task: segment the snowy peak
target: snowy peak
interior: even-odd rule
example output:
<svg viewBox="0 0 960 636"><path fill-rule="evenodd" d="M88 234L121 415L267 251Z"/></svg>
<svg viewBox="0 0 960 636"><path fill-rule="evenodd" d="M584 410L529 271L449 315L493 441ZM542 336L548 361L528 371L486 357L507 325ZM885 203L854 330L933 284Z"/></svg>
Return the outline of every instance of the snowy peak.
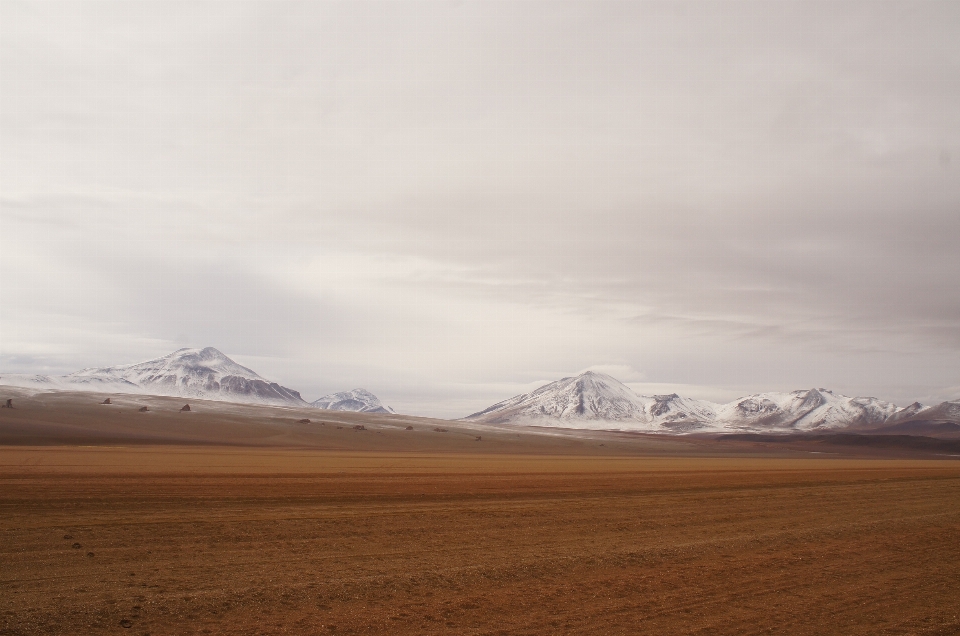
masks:
<svg viewBox="0 0 960 636"><path fill-rule="evenodd" d="M263 378L253 371L237 363L215 348L208 347L201 349L181 349L162 357L140 363L110 367L85 369L65 376L56 377L22 376L19 385L32 387L177 396L226 401L298 406L306 405L299 393ZM0 382L5 382L9 376L3 376Z"/></svg>
<svg viewBox="0 0 960 636"><path fill-rule="evenodd" d="M647 415L647 422L656 425L660 428L679 432L684 431L691 431L704 428L715 419L716 405L709 402L682 397L675 393L667 395L655 395L644 399L648 402Z"/></svg>
<svg viewBox="0 0 960 636"><path fill-rule="evenodd" d="M202 349L181 349L160 358L140 363L113 367L85 369L64 377L82 381L86 378L116 378L132 382L142 386L158 383L193 384L202 379L204 384L211 380L218 381L224 377L235 376L253 380L264 380L257 373L238 364L215 348L209 347Z"/></svg>
<svg viewBox="0 0 960 636"><path fill-rule="evenodd" d="M807 391L794 391L795 400L799 400L797 408L802 410L811 411L825 404L828 400L821 391L827 392L824 390L811 389Z"/></svg>
<svg viewBox="0 0 960 636"><path fill-rule="evenodd" d="M383 405L377 396L362 388L358 388L351 391L339 392L322 397L310 404L317 408L329 410L357 412L394 414L395 412L392 408Z"/></svg>
<svg viewBox="0 0 960 636"><path fill-rule="evenodd" d="M946 401L931 407L926 407L916 404L906 408L910 409L916 406L922 407L917 412L912 414L912 419L921 419L933 421L945 421L960 422L960 400L955 400L951 401Z"/></svg>
<svg viewBox="0 0 960 636"><path fill-rule="evenodd" d="M218 350L212 347L207 347L202 349L183 348L156 360L131 366L127 368L140 368L145 369L156 366L157 362L161 363L161 370L168 372L178 372L178 370L194 369L212 372L222 376L236 375L254 379L264 379L250 369L238 364Z"/></svg>
<svg viewBox="0 0 960 636"><path fill-rule="evenodd" d="M645 419L646 403L625 385L606 374L588 371L574 377L568 377L545 385L530 393L517 396L494 405L464 419L499 423L517 420L556 420L565 421L578 420L613 421Z"/></svg>
<svg viewBox="0 0 960 636"><path fill-rule="evenodd" d="M524 421L546 426L555 425L596 428L615 428L672 432L688 431L702 428L714 418L714 404L682 397L676 394L651 396L639 396L628 387L611 376L602 373L587 371L577 376L565 378L541 387L530 393L517 396L469 416L464 419L496 423Z"/></svg>
<svg viewBox="0 0 960 636"><path fill-rule="evenodd" d="M765 393L748 396L721 406L717 412L717 422L728 430L822 430L855 427L868 427L882 424L899 410L895 405L870 397L850 398L821 388L781 393Z"/></svg>

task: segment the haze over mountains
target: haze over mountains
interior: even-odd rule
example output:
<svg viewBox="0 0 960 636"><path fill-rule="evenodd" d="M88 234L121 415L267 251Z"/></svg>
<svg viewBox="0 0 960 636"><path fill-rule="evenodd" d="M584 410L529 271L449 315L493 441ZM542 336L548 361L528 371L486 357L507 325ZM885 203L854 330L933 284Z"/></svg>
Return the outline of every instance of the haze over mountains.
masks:
<svg viewBox="0 0 960 636"><path fill-rule="evenodd" d="M846 397L822 388L781 393L777 392L751 395L723 404L683 397L676 394L647 396L637 395L628 387L609 375L588 371L579 375L552 382L529 393L516 396L469 416L465 420L498 424L513 423L576 428L613 429L665 433L718 432L788 432L854 430L872 430L895 425L906 431L911 423L954 422L960 419L960 402L945 402L932 408L915 403L905 408L871 397Z"/></svg>
<svg viewBox="0 0 960 636"><path fill-rule="evenodd" d="M310 406L297 391L267 380L252 370L237 363L215 348L207 347L202 349L184 348L157 359L135 364L86 369L63 376L8 374L0 375L0 384L27 388L159 395L233 402L303 407ZM372 405L382 407L377 397L361 388L351 392L364 398L364 408L357 408L351 403L318 400L313 406L335 410L378 412Z"/></svg>
<svg viewBox="0 0 960 636"><path fill-rule="evenodd" d="M948 401L932 407L914 403L904 408L872 397L847 397L823 388L754 394L723 404L671 394L642 396L609 375L588 371L577 376L564 378L501 402L462 419L479 423L531 425L587 429L622 430L672 434L722 432L807 432L876 430L887 429L891 432L921 432L932 427L960 427L960 401ZM370 392L362 388L330 394L308 404L297 391L267 380L212 347L200 349L181 349L161 358L135 364L81 370L64 376L0 374L0 384L42 390L64 390L157 395L247 403L384 414L396 413Z"/></svg>
<svg viewBox="0 0 960 636"><path fill-rule="evenodd" d="M250 369L238 364L212 346L201 349L181 349L161 358L135 364L85 369L65 376L25 375L0 375L0 383L26 387L124 393L137 393L251 403L305 406L305 402L298 392L266 380Z"/></svg>

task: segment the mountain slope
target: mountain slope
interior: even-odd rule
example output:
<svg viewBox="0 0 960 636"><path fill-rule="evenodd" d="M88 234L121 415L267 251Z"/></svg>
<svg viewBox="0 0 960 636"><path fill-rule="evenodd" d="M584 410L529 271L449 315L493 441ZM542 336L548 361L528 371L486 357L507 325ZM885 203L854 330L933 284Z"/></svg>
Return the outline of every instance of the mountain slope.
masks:
<svg viewBox="0 0 960 636"><path fill-rule="evenodd" d="M341 411L394 414L393 409L383 405L377 396L361 388L350 391L340 392L322 397L310 404L315 407L322 409Z"/></svg>
<svg viewBox="0 0 960 636"><path fill-rule="evenodd" d="M307 405L298 392L266 380L253 371L238 364L212 346L202 349L181 349L163 357L136 364L86 369L64 376L0 375L0 384L38 388L161 395L239 402L299 406Z"/></svg>

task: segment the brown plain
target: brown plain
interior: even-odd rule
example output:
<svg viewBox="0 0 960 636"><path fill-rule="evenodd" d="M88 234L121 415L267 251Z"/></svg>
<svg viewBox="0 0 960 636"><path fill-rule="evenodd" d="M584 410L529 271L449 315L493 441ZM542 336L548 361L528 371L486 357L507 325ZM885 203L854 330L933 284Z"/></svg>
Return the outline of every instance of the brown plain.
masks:
<svg viewBox="0 0 960 636"><path fill-rule="evenodd" d="M87 404L18 395L0 422L0 551L0 634L198 634L960 634L960 461L942 458L811 455L810 451L614 434L533 433L473 428L462 423L273 409L215 415L216 406L192 401L189 415L173 412L180 404L113 397L113 405ZM172 433L195 441L169 443L142 422L163 422L165 410L182 419ZM244 430L227 445L214 443L215 432L232 431L231 422ZM309 432L296 428L305 416L313 420ZM275 429L286 444L262 433Z"/></svg>

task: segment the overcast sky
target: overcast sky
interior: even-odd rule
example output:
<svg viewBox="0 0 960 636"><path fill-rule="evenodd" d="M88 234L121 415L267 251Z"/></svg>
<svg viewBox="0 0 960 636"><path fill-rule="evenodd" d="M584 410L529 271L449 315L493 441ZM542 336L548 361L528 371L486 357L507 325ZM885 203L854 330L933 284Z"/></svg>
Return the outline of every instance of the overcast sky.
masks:
<svg viewBox="0 0 960 636"><path fill-rule="evenodd" d="M0 371L66 373L83 367L138 362L186 346L214 346L263 375L313 398L362 385L403 413L459 417L543 383L590 368L606 371L642 392L676 392L723 401L751 392L821 387L905 403L960 398L960 2L623 2L263 2L1 2L0 7Z"/></svg>

